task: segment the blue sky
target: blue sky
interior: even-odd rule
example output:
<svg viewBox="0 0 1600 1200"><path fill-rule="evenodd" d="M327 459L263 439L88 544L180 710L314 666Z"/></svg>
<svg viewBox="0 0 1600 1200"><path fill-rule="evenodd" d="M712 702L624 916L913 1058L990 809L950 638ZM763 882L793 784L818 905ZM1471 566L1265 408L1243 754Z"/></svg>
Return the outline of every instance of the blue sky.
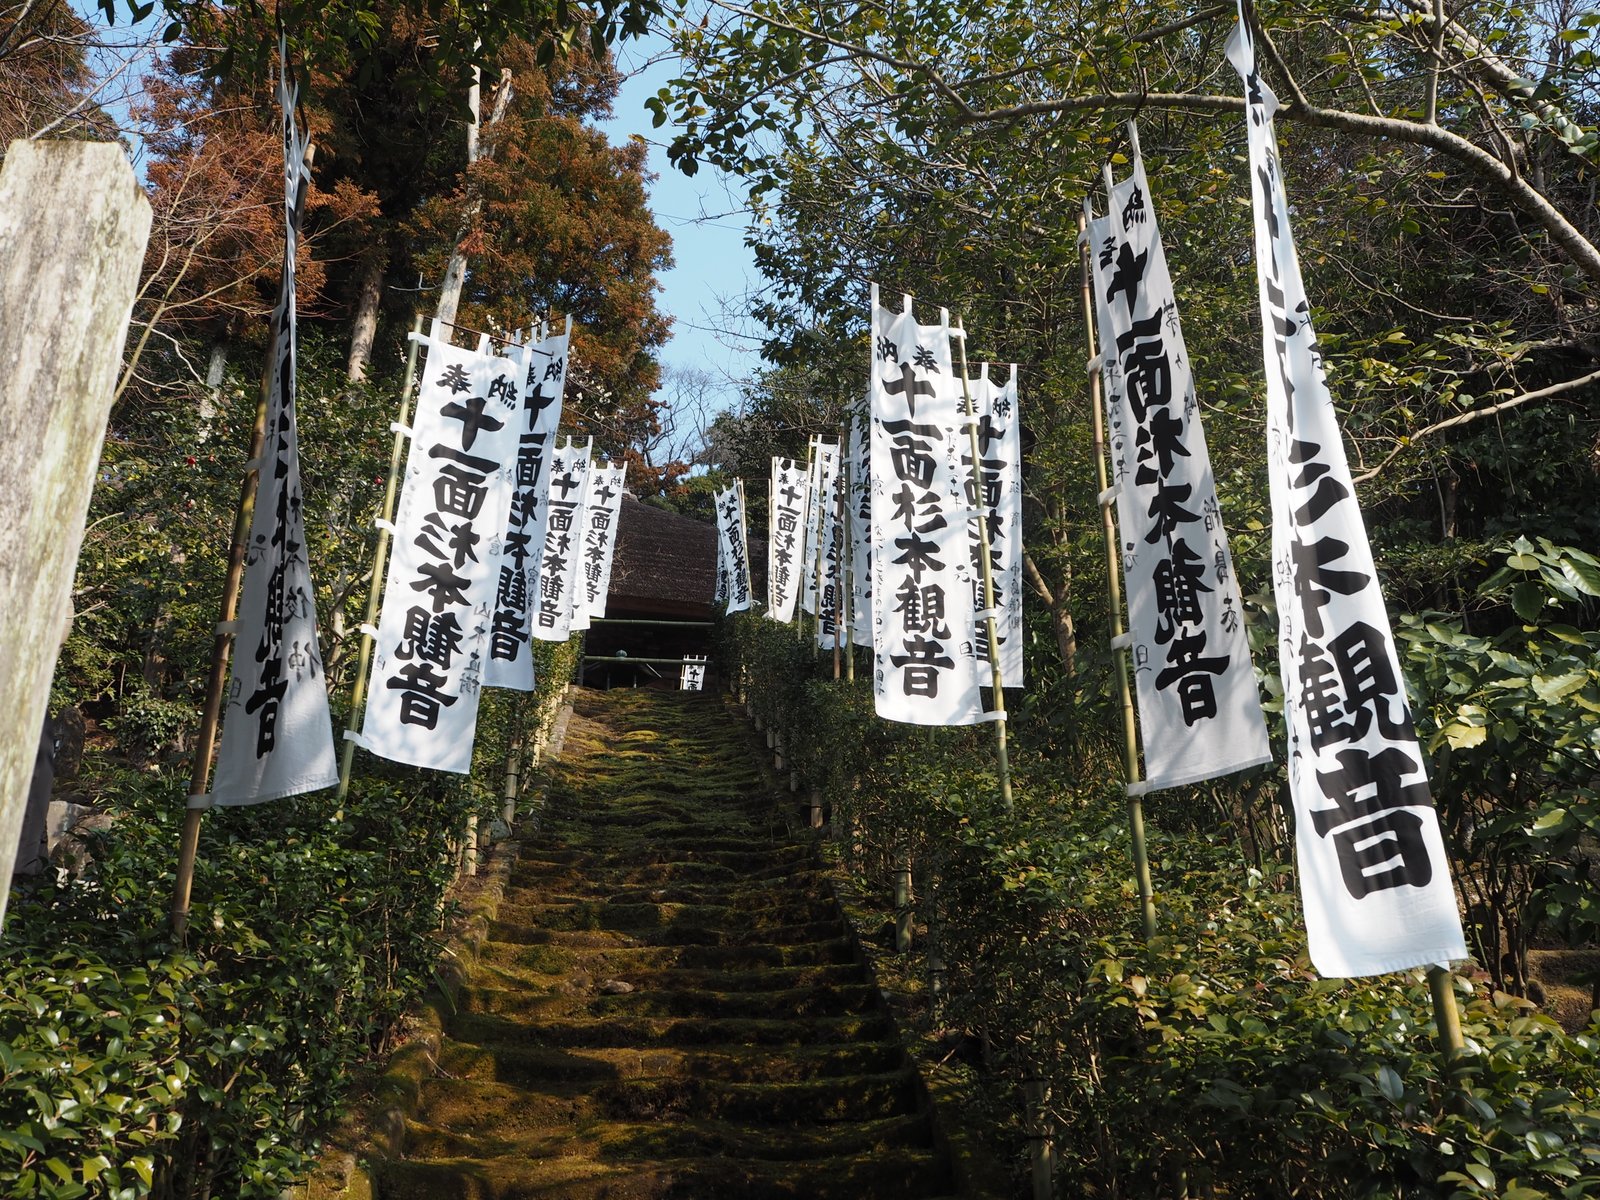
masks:
<svg viewBox="0 0 1600 1200"><path fill-rule="evenodd" d="M676 266L662 275L658 308L674 317L673 338L660 354L665 367L700 368L714 376L727 403L736 397L735 381L749 376L759 364L759 330L738 315L745 310L741 298L760 282L750 253L743 243L745 194L738 181L706 167L690 178L669 165L665 149L673 134L672 124L656 129L643 103L677 73L676 60L650 61L666 52L666 41L654 36L616 49L619 67L629 75L616 102L614 118L599 125L614 143L635 135L646 139L650 149L650 168L658 177L650 189L650 204L658 224L672 236Z"/></svg>

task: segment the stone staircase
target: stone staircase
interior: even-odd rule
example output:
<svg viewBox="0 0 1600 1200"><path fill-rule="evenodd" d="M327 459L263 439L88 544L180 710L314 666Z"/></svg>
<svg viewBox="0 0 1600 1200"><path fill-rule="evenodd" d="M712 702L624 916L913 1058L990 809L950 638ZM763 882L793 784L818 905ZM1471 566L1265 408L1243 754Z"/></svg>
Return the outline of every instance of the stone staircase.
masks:
<svg viewBox="0 0 1600 1200"><path fill-rule="evenodd" d="M928 1200L955 1192L925 1099L817 864L815 847L792 837L764 791L743 733L714 699L696 694L579 691L540 832L525 835L495 919L459 1000L404 1136L405 1157L378 1163L374 1180L378 1200L651 1200L655 1198L769 1200Z"/></svg>

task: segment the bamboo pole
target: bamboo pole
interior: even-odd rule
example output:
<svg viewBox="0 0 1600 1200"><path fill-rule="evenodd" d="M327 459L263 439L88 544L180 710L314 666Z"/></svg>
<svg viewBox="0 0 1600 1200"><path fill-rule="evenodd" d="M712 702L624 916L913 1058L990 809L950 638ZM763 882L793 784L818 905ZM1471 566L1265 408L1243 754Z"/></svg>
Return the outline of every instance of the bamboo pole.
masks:
<svg viewBox="0 0 1600 1200"><path fill-rule="evenodd" d="M963 403L972 460L972 484L979 529L980 572L983 588L986 634L991 667L995 719L996 751L1003 811L1010 813L1014 807L1007 738L1005 702L996 618L988 519L983 506L984 493L975 407L971 395L963 320L958 316L953 334L959 348Z"/></svg>
<svg viewBox="0 0 1600 1200"><path fill-rule="evenodd" d="M1139 752L1131 689L1124 650L1127 641L1122 616L1123 603L1116 530L1111 508L1115 498L1108 483L1103 397L1097 359L1092 282L1087 241L1084 235L1088 218L1079 214L1081 291L1087 344L1089 349L1088 369L1091 397L1093 444L1108 573L1109 617L1113 663L1120 704L1125 775L1128 784L1127 811L1144 934L1147 940L1156 934L1156 918L1141 799L1134 786L1140 781Z"/></svg>
<svg viewBox="0 0 1600 1200"><path fill-rule="evenodd" d="M336 796L341 806L335 820L342 820L342 804L348 793L352 770L355 743L352 737L363 715L374 641L373 633L378 617L406 437L404 430L410 410L411 393L415 379L418 341L422 328L422 317L418 313L415 317L408 345L407 363L400 399L399 415L393 440L385 494L377 525L378 533L352 696L349 725L342 747Z"/></svg>
<svg viewBox="0 0 1600 1200"><path fill-rule="evenodd" d="M190 778L170 919L174 939L182 943L186 935L202 818L211 803L207 793L234 637L234 626L259 480L260 460L263 453L273 366L281 333L282 310L274 313L237 510L220 605L219 621L214 634L211 664ZM303 155L299 190L295 200L296 221L302 210L316 148L308 142Z"/></svg>

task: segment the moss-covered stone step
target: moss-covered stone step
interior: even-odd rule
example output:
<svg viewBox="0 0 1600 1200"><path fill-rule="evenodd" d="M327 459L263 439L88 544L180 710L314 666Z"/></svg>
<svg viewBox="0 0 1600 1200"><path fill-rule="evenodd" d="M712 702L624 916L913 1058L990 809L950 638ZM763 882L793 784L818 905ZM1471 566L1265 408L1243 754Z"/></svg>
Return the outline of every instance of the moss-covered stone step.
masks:
<svg viewBox="0 0 1600 1200"><path fill-rule="evenodd" d="M526 940L499 932L519 929L600 929L630 931L659 931L685 925L727 927L735 925L745 930L840 921L832 900L784 894L767 897L764 903L744 905L691 904L603 899L590 900L553 897L546 903L530 903L520 895L514 901L501 902L491 933L506 940Z"/></svg>
<svg viewBox="0 0 1600 1200"><path fill-rule="evenodd" d="M378 1174L377 1187L381 1200L907 1200L911 1197L930 1196L948 1183L943 1163L931 1152L897 1151L868 1157L811 1163L802 1171L791 1164L718 1157L659 1162L646 1165L601 1164L587 1158L530 1159L519 1156L493 1159L450 1159L385 1163Z"/></svg>
<svg viewBox="0 0 1600 1200"><path fill-rule="evenodd" d="M737 971L766 967L795 967L854 963L854 944L845 936L787 945L759 944L729 946L697 944L647 945L638 936L621 931L559 931L522 929L523 941L490 940L480 948L480 964L492 968L560 973L581 959L597 960L616 965L616 970L674 967Z"/></svg>
<svg viewBox="0 0 1600 1200"><path fill-rule="evenodd" d="M770 881L747 881L731 877L709 882L664 881L660 883L636 882L625 878L603 879L592 876L546 877L533 887L507 886L496 916L504 920L521 920L523 909L558 903L575 904L602 901L618 904L658 904L759 909L801 901L832 902L833 892L814 874L776 886Z"/></svg>
<svg viewBox="0 0 1600 1200"><path fill-rule="evenodd" d="M875 1041L893 1036L889 1016L879 1012L840 1017L818 1017L801 1020L772 1018L739 1019L725 1018L581 1017L544 1020L532 1025L523 1024L513 1015L482 1009L458 1013L449 1024L452 1038L483 1043L520 1038L539 1044L570 1047L634 1046L639 1048L665 1046L692 1047L746 1046L785 1047Z"/></svg>
<svg viewBox="0 0 1600 1200"><path fill-rule="evenodd" d="M444 1021L444 1036L403 1131L406 1160L383 1163L375 1176L377 1200L522 1200L889 1200L936 1200L952 1191L916 1074L893 1036L892 1024L861 965L811 839L787 834L781 809L761 792L742 736L710 698L580 692L537 833L524 843L484 941Z"/></svg>
<svg viewBox="0 0 1600 1200"><path fill-rule="evenodd" d="M603 1161L690 1158L724 1156L756 1161L805 1163L905 1149L926 1150L933 1146L932 1120L926 1112L851 1124L788 1128L752 1127L744 1124L704 1120L665 1122L593 1122L506 1133L502 1126L484 1125L469 1133L456 1120L444 1125L412 1120L406 1127L406 1143L415 1158L494 1158L520 1154L529 1158L553 1159L586 1156Z"/></svg>
<svg viewBox="0 0 1600 1200"><path fill-rule="evenodd" d="M436 1059L438 1071L452 1078L482 1080L536 1087L548 1081L597 1082L624 1079L701 1079L725 1082L790 1082L892 1072L906 1065L905 1055L892 1043L842 1044L788 1048L754 1047L681 1048L671 1047L558 1047L537 1044L515 1036L505 1040L469 1043L446 1039Z"/></svg>

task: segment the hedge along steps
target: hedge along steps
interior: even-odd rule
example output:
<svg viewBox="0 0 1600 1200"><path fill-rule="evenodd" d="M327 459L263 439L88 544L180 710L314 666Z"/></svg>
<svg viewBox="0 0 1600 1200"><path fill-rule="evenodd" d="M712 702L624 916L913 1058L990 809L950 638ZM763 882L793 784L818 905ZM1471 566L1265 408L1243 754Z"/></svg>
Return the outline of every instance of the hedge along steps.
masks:
<svg viewBox="0 0 1600 1200"><path fill-rule="evenodd" d="M632 692L576 693L564 760L554 771L542 829L523 846L484 942L464 978L396 1142L405 1154L378 1164L375 1179L378 1200L711 1198L846 1200L930 1200L953 1191L919 1083L859 962L812 845L793 841L763 793L740 732L709 697Z"/></svg>

